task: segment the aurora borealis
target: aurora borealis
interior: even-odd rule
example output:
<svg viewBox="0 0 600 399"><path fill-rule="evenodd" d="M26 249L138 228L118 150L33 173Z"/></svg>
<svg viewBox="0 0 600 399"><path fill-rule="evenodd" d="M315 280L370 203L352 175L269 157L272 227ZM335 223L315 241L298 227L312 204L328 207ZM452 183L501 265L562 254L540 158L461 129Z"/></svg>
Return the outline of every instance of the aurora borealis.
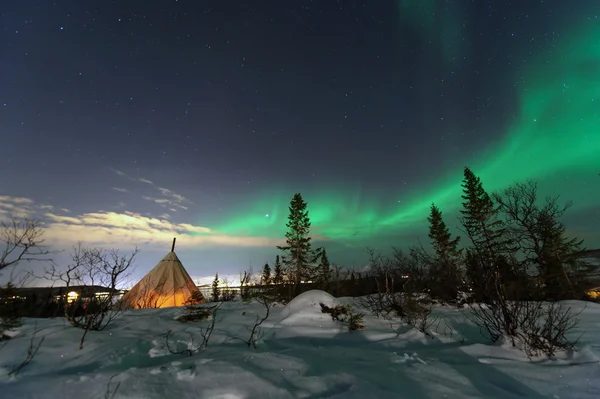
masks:
<svg viewBox="0 0 600 399"><path fill-rule="evenodd" d="M52 4L39 0L30 6L12 4L1 16L7 32L0 61L0 129L7 154L1 166L0 216L16 212L34 212L47 223L50 243L64 248L81 238L102 246L141 247L143 270L170 246L170 237L178 235L179 255L194 276L235 273L248 264L270 262L277 252L273 244L283 236L289 202L295 192L301 192L308 203L314 240L327 247L332 262L350 266L363 266L365 246L385 250L427 241L426 218L432 201L441 208L450 226L456 226L463 166L469 165L489 191L500 190L518 180L537 179L541 196L556 195L575 204L564 219L569 230L588 240L591 247L600 245L600 33L600 5L591 0L570 4L556 0L540 2L401 0L363 4L356 2L266 2L231 7L217 1L160 3L140 0L96 7L73 0Z"/></svg>
<svg viewBox="0 0 600 399"><path fill-rule="evenodd" d="M363 242L373 236L389 234L394 231L426 229L425 218L432 201L452 214L460 205L462 166L470 165L482 179L488 191L500 190L517 181L535 179L541 184L540 197L560 194L575 201L574 211L598 211L600 192L600 179L596 179L600 166L600 24L595 20L575 27L559 41L551 53L534 54L524 65L524 81L516 85L518 108L513 120L496 140L492 141L475 156L455 160L454 168L440 177L437 183L428 182L417 188L396 205L385 205L386 200L373 193L362 192L360 188L348 189L342 187L309 191L305 197L308 201L314 230L317 234L333 240ZM273 190L260 198L248 209L241 210L238 215L220 226L227 233L266 234L280 237L284 229L290 195L293 187L280 190Z"/></svg>

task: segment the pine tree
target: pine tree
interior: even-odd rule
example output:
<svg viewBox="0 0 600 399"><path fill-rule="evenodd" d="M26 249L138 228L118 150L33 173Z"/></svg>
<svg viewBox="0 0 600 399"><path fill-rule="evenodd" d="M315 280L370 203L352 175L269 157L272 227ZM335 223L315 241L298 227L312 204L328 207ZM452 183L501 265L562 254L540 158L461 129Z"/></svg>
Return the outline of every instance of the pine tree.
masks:
<svg viewBox="0 0 600 399"><path fill-rule="evenodd" d="M448 300L456 299L462 279L459 267L461 263L461 254L462 250L458 248L460 237L453 237L443 219L441 210L434 204L431 205L430 215L427 219L429 223L429 236L436 255L434 271L437 277L436 286L431 288L443 299Z"/></svg>
<svg viewBox="0 0 600 399"><path fill-rule="evenodd" d="M219 277L218 273L216 273L215 277L212 284L212 300L215 302L219 301L220 296Z"/></svg>
<svg viewBox="0 0 600 399"><path fill-rule="evenodd" d="M312 265L315 260L315 255L312 250L311 245L311 238L309 235L311 225L308 211L306 210L307 204L303 199L301 193L296 193L290 203L288 221L286 224L288 231L285 235L286 239L286 245L276 247L285 253L282 257L283 263L293 276L294 283L298 285L304 280L310 280L312 276Z"/></svg>
<svg viewBox="0 0 600 399"><path fill-rule="evenodd" d="M327 256L326 250L322 249L320 252L320 260L319 264L317 268L317 282L324 284L329 283L332 279L332 272L330 263Z"/></svg>
<svg viewBox="0 0 600 399"><path fill-rule="evenodd" d="M271 269L268 263L266 263L263 268L263 270L261 276L261 284L264 285L270 285L271 283Z"/></svg>
<svg viewBox="0 0 600 399"><path fill-rule="evenodd" d="M283 272L281 263L279 255L277 255L276 258L274 266L274 270L273 283L276 284L282 284L284 280Z"/></svg>

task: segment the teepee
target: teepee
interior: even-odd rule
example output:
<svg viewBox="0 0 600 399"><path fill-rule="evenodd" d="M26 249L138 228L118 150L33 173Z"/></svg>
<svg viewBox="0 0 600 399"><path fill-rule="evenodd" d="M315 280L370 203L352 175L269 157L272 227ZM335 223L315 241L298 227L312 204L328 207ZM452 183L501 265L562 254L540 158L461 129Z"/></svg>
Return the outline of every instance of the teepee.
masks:
<svg viewBox="0 0 600 399"><path fill-rule="evenodd" d="M124 295L121 301L125 307L134 308L159 308L181 306L192 301L196 303L203 303L207 301L204 298L177 256L174 251L175 243L176 238L174 238L171 251L146 275L128 292Z"/></svg>

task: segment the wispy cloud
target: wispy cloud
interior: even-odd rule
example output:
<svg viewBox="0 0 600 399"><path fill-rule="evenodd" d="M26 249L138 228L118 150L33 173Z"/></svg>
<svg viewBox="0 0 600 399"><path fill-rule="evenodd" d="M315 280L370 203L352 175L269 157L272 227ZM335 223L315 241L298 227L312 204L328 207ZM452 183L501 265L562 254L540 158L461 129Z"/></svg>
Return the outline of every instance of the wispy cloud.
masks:
<svg viewBox="0 0 600 399"><path fill-rule="evenodd" d="M53 210L55 206L49 205L44 204L39 206L39 209L44 210Z"/></svg>
<svg viewBox="0 0 600 399"><path fill-rule="evenodd" d="M30 217L34 212L33 205L34 201L28 198L20 197L14 197L3 195L0 198L0 218L5 219L12 217Z"/></svg>
<svg viewBox="0 0 600 399"><path fill-rule="evenodd" d="M51 213L46 213L44 216L49 219L53 222L66 223L78 224L82 224L82 222L78 219L74 217L56 215Z"/></svg>
<svg viewBox="0 0 600 399"><path fill-rule="evenodd" d="M173 191L173 190L158 186L151 180L141 177L136 178L116 169L111 169L113 172L134 182L140 182L154 187L158 192L162 198L158 198L146 195L141 198L150 201L162 206L174 212L175 208L183 210L189 209L189 205L194 203L184 196ZM124 192L129 190L116 187L113 187L113 190Z"/></svg>
<svg viewBox="0 0 600 399"><path fill-rule="evenodd" d="M119 170L112 168L110 168L113 172L120 176L128 176L125 173Z"/></svg>
<svg viewBox="0 0 600 399"><path fill-rule="evenodd" d="M165 242L169 242L174 236L179 237L178 244L183 247L220 246L258 247L280 245L282 240L265 237L233 236L224 234L205 227L184 223L173 223L164 217L158 218L151 217L132 212L112 212L98 211L73 217L51 214L45 214L49 222L46 229L48 240L63 245L79 241L101 246L113 246L118 247L135 245L154 244L164 245Z"/></svg>
<svg viewBox="0 0 600 399"><path fill-rule="evenodd" d="M34 201L28 198L20 197L14 197L2 195L1 197L0 195L0 203L8 203L20 205L30 205L34 203Z"/></svg>
<svg viewBox="0 0 600 399"><path fill-rule="evenodd" d="M147 179L143 178L138 178L138 182L139 180L140 182L152 185L153 185L155 184L151 181Z"/></svg>
<svg viewBox="0 0 600 399"><path fill-rule="evenodd" d="M124 188L114 187L111 188L114 190L120 192L128 192L128 190Z"/></svg>

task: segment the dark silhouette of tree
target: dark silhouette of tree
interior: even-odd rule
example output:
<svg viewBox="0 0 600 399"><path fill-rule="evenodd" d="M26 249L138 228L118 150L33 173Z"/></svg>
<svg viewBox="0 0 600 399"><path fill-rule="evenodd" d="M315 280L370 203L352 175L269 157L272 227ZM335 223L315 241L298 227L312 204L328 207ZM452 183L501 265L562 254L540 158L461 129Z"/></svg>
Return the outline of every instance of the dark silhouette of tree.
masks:
<svg viewBox="0 0 600 399"><path fill-rule="evenodd" d="M268 263L266 263L263 268L263 270L261 276L261 284L263 285L267 285L271 284L271 269Z"/></svg>
<svg viewBox="0 0 600 399"><path fill-rule="evenodd" d="M435 253L434 262L432 266L432 273L435 277L433 282L435 286L430 288L436 295L442 299L447 300L452 300L456 299L461 285L462 279L460 268L462 262L461 255L462 250L458 246L460 241L460 237L453 238L446 224L443 219L441 210L432 203L430 210L430 214L427 219L429 223L429 237Z"/></svg>
<svg viewBox="0 0 600 399"><path fill-rule="evenodd" d="M284 281L282 266L281 264L279 255L277 255L276 258L274 266L274 270L273 283L276 284L282 284Z"/></svg>
<svg viewBox="0 0 600 399"><path fill-rule="evenodd" d="M307 208L307 204L303 199L301 193L296 193L290 203L288 221L285 226L289 229L285 235L286 239L286 245L277 247L283 252L282 261L285 266L289 270L295 284L298 285L304 280L310 280L312 277L312 268L315 261L315 255L311 247L311 237L309 236L311 224Z"/></svg>
<svg viewBox="0 0 600 399"><path fill-rule="evenodd" d="M219 301L219 299L221 295L219 284L220 281L218 273L216 273L215 277L212 283L212 292L211 296L213 301L215 302Z"/></svg>

